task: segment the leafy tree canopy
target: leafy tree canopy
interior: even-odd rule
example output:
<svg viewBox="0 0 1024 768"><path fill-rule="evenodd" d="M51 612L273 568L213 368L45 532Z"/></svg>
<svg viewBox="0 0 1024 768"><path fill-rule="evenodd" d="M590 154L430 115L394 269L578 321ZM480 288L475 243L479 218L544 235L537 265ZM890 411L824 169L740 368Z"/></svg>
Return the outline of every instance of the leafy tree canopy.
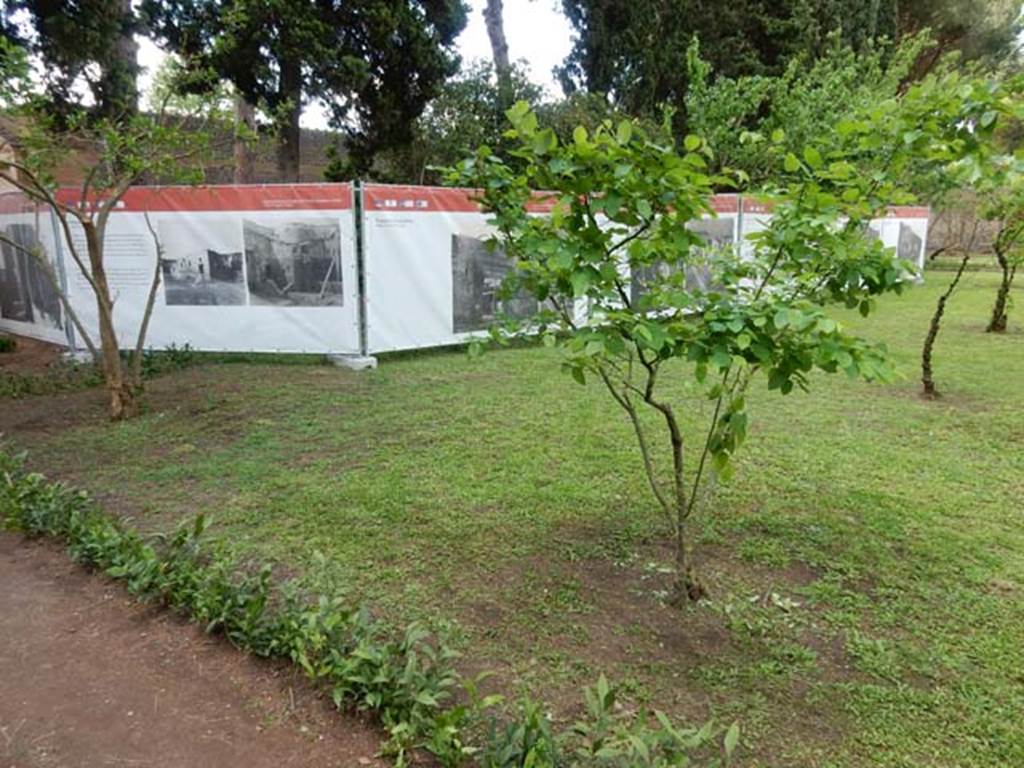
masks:
<svg viewBox="0 0 1024 768"><path fill-rule="evenodd" d="M1001 55L1013 46L1018 28L1019 5L1000 0L954 0L898 2L894 0L740 0L728 3L707 3L694 0L636 0L627 4L611 0L563 0L563 8L576 32L573 49L558 72L565 91L586 90L606 95L618 106L635 116L656 115L662 104L682 105L688 86L687 49L694 36L701 38L709 65L717 75L731 78L785 74L788 63L798 57L815 58L833 49L829 36L837 33L841 42L859 52L880 37L900 41L930 27L938 44L917 62L915 74L923 74L949 50L960 50L968 57ZM674 122L679 132L686 123L682 111Z"/></svg>
<svg viewBox="0 0 1024 768"><path fill-rule="evenodd" d="M701 55L701 47L696 37L690 44L687 62L688 87L685 102L688 130L705 137L714 151L713 164L746 172L753 183L765 183L777 172L779 151L799 151L813 138L828 135L844 116L875 101L895 95L921 53L932 43L924 34L909 38L895 48L884 43L867 45L858 53L836 33L831 36L831 46L816 60L804 55L792 59L780 75L714 76L711 66ZM772 136L783 138L770 142Z"/></svg>
<svg viewBox="0 0 1024 768"><path fill-rule="evenodd" d="M405 144L411 139L413 122L447 77L457 70L458 60L453 51L454 41L466 23L466 9L460 0L376 0L283 3L276 0L144 0L141 10L153 34L166 48L179 54L198 78L195 88L227 79L248 100L275 115L281 142L280 166L287 175L297 175L299 119L303 105L319 98L328 108L332 125L348 133L350 173L362 173L369 167L376 151Z"/></svg>
<svg viewBox="0 0 1024 768"><path fill-rule="evenodd" d="M65 114L80 107L86 99L93 113L107 117L114 117L133 113L137 107L136 79L138 72L133 35L137 28L137 21L129 2L105 0L15 0L0 5L0 26L6 39L21 46L38 61L36 72L50 99L50 108L58 114Z"/></svg>

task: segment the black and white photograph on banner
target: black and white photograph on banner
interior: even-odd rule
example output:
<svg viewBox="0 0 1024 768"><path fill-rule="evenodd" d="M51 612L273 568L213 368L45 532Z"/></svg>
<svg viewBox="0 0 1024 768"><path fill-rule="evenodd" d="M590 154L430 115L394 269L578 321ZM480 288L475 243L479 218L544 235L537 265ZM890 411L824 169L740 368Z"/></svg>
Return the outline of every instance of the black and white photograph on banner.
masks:
<svg viewBox="0 0 1024 768"><path fill-rule="evenodd" d="M254 221L247 219L243 221L243 236L250 305L309 307L342 306L343 298L340 229L337 221L323 217L297 220Z"/></svg>
<svg viewBox="0 0 1024 768"><path fill-rule="evenodd" d="M734 246L736 219L731 217L710 218L689 222L687 228L699 235L705 243L705 247L692 249L690 262L685 269L687 291L708 291L713 285L713 263L717 255L725 249ZM652 283L658 279L667 277L676 271L674 266L659 261L659 263L635 269L631 277L630 300L634 303L638 302Z"/></svg>
<svg viewBox="0 0 1024 768"><path fill-rule="evenodd" d="M195 305L214 306L240 306L246 304L246 294L243 261L237 221L225 218L213 220L193 221L186 226L181 221L167 220L159 222L158 231L164 253L161 265L165 304L169 306Z"/></svg>
<svg viewBox="0 0 1024 768"><path fill-rule="evenodd" d="M513 265L502 250L489 248L485 240L474 236L453 234L451 240L453 331L457 333L483 331L503 317L521 320L536 314L539 303L525 291L509 298L501 298L501 286Z"/></svg>
<svg viewBox="0 0 1024 768"><path fill-rule="evenodd" d="M0 240L0 318L9 320L47 325L59 330L63 328L62 311L59 295L52 282L53 278L32 254L36 254L52 263L39 240L35 226L29 223L12 223L3 227L3 236Z"/></svg>
<svg viewBox="0 0 1024 768"><path fill-rule="evenodd" d="M923 234L918 234L915 230L913 224L901 221L899 224L899 233L897 243L897 254L898 258L910 261L917 263L921 259L924 240Z"/></svg>

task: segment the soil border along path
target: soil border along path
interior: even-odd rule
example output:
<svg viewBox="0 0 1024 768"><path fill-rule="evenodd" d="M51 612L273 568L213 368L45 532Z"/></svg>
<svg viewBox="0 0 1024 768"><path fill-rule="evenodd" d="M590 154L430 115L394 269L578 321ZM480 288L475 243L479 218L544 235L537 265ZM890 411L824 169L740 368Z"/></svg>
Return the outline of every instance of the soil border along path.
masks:
<svg viewBox="0 0 1024 768"><path fill-rule="evenodd" d="M169 614L135 601L120 587L73 564L58 546L0 532L0 768L190 768L259 768L381 766L389 764L375 757L380 743L380 731L355 716L340 715L290 667L253 658Z"/></svg>

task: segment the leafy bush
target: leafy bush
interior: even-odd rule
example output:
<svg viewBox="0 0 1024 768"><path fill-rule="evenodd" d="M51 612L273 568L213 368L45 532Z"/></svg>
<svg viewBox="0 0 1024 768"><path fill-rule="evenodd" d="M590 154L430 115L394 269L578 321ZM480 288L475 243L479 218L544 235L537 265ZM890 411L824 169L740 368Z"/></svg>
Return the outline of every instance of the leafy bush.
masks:
<svg viewBox="0 0 1024 768"><path fill-rule="evenodd" d="M17 345L16 342L13 338L6 336L0 336L0 353L10 353L16 350Z"/></svg>
<svg viewBox="0 0 1024 768"><path fill-rule="evenodd" d="M385 749L400 766L407 765L411 750L422 748L434 754L442 766L454 768L475 763L486 768L638 768L695 765L694 756L703 756L707 767L727 764L739 737L734 724L719 747L717 731L709 724L698 731L675 729L662 713L654 713L659 727L651 727L643 716L631 716L615 708L615 691L603 677L587 694L587 718L562 732L554 731L540 704L525 700L510 720L500 721L494 710L502 697L480 695L480 679L461 681L453 665L456 656L444 627L432 634L416 623L396 634L363 608L346 606L324 596L308 603L293 582L275 586L270 567L245 568L232 561L222 549L203 540L209 521L201 514L169 534L146 539L106 514L86 495L24 470L24 457L0 448L0 524L33 537L48 536L66 543L72 559L122 581L133 595L160 602L185 614L211 632L222 632L235 646L260 656L289 658L312 680L326 685L338 709L353 706L373 712L389 732Z"/></svg>

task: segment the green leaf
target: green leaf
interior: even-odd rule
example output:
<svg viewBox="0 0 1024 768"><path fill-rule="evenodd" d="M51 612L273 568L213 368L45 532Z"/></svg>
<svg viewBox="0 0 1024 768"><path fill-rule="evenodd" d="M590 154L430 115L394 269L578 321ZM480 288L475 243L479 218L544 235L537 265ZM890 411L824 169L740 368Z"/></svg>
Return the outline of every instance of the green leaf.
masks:
<svg viewBox="0 0 1024 768"><path fill-rule="evenodd" d="M573 131L573 139L575 144L582 147L588 143L588 134L586 128L582 126L577 126Z"/></svg>
<svg viewBox="0 0 1024 768"><path fill-rule="evenodd" d="M585 385L586 384L584 373L582 368L578 367L571 367L571 374L575 381L581 385Z"/></svg>
<svg viewBox="0 0 1024 768"><path fill-rule="evenodd" d="M637 201L636 206L637 211L640 216L645 219L650 219L652 215L652 208L649 202L645 199L642 198Z"/></svg>
<svg viewBox="0 0 1024 768"><path fill-rule="evenodd" d="M821 168L823 164L823 159L819 151L813 147L807 147L804 151L804 158L807 163L813 170L817 170Z"/></svg>
<svg viewBox="0 0 1024 768"><path fill-rule="evenodd" d="M588 267L576 271L571 275L570 280L573 290L573 295L577 298L585 296L589 288L593 283L593 271Z"/></svg>
<svg viewBox="0 0 1024 768"><path fill-rule="evenodd" d="M771 137L771 141L776 144L782 143L785 139L785 133L783 129L777 128L772 132Z"/></svg>
<svg viewBox="0 0 1024 768"><path fill-rule="evenodd" d="M733 722L727 731L724 740L724 749L727 757L731 757L738 745L740 734L740 729L737 722Z"/></svg>
<svg viewBox="0 0 1024 768"><path fill-rule="evenodd" d="M528 102L524 100L519 100L506 111L506 115L510 121L514 124L527 114L530 110L530 106Z"/></svg>
<svg viewBox="0 0 1024 768"><path fill-rule="evenodd" d="M784 168L787 173L794 173L800 169L800 160L791 152L785 156L784 163Z"/></svg>
<svg viewBox="0 0 1024 768"><path fill-rule="evenodd" d="M701 139L697 136L691 134L686 136L684 140L684 147L687 152L692 152L698 149L701 145Z"/></svg>
<svg viewBox="0 0 1024 768"><path fill-rule="evenodd" d="M620 145L624 145L629 142L632 135L633 126L631 122L627 120L623 120L618 125L616 136L617 141Z"/></svg>

